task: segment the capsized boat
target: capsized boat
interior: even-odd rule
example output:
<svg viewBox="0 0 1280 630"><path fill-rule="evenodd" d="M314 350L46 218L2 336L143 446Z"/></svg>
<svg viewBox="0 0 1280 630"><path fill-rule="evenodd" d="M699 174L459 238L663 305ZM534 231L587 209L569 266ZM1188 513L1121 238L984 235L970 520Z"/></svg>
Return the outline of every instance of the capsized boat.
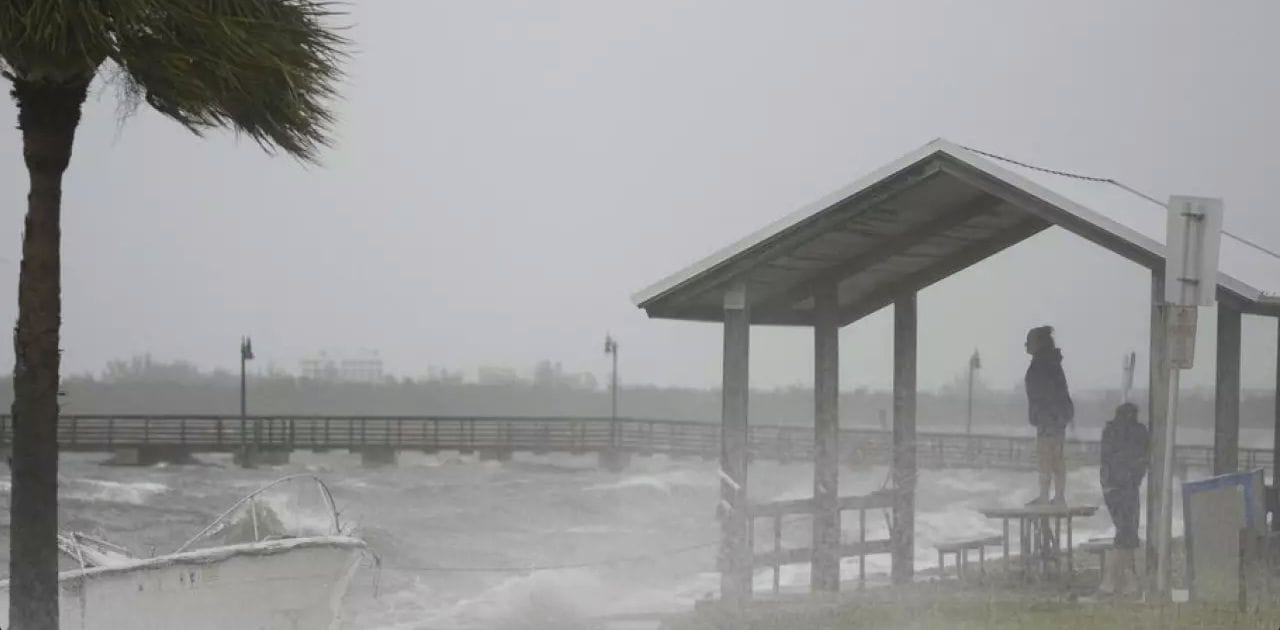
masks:
<svg viewBox="0 0 1280 630"><path fill-rule="evenodd" d="M74 568L60 572L60 627L64 630L149 630L165 628L192 630L337 630L341 623L341 603L367 547L363 541L344 531L329 488L314 475L292 475L263 486L240 500L171 554L148 558L136 558L125 549L100 538L82 533L61 533L58 546ZM302 523L287 524L288 514L270 494L286 488L313 485L327 516ZM8 628L9 582L0 582L0 628Z"/></svg>

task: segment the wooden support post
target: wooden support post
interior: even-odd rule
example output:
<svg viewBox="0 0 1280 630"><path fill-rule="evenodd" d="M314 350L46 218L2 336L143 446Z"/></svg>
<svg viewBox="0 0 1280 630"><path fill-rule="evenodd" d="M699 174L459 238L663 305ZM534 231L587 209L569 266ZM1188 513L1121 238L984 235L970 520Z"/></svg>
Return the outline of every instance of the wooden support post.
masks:
<svg viewBox="0 0 1280 630"><path fill-rule="evenodd" d="M1008 574L1010 568L1010 564L1009 555L1010 557L1009 526L1009 519L1007 516L1002 519L1002 544L1003 564L1005 573Z"/></svg>
<svg viewBox="0 0 1280 630"><path fill-rule="evenodd" d="M777 595L780 591L780 574L782 542L782 512L780 511L773 515L773 545L774 559L772 580L772 592Z"/></svg>
<svg viewBox="0 0 1280 630"><path fill-rule="evenodd" d="M865 548L866 540L866 508L859 509L859 543L864 547L859 555L859 588L864 588L866 580L866 552Z"/></svg>
<svg viewBox="0 0 1280 630"><path fill-rule="evenodd" d="M1160 510L1161 486L1163 471L1165 423L1167 416L1167 402L1169 383L1169 371L1166 364L1166 339L1163 272L1156 270L1152 275L1150 322L1148 409L1150 440L1150 456L1147 476L1146 563L1146 584L1148 593L1155 593L1159 546L1158 525Z"/></svg>
<svg viewBox="0 0 1280 630"><path fill-rule="evenodd" d="M1215 475L1238 472L1239 468L1238 458L1241 380L1241 331L1242 317L1241 312L1220 301L1217 310L1217 344L1213 470Z"/></svg>
<svg viewBox="0 0 1280 630"><path fill-rule="evenodd" d="M811 564L811 590L818 592L839 592L840 573L840 517L838 505L838 457L839 453L838 398L838 307L835 284L824 284L814 292L815 371L814 486L815 511L813 521L813 554Z"/></svg>
<svg viewBox="0 0 1280 630"><path fill-rule="evenodd" d="M721 598L728 605L741 605L751 598L752 576L752 558L751 541L747 539L747 462L750 330L745 286L739 285L727 291L724 300L724 329L720 479L721 493Z"/></svg>
<svg viewBox="0 0 1280 630"><path fill-rule="evenodd" d="M894 584L910 583L914 575L914 495L916 484L916 395L917 369L917 295L912 293L897 300L894 307L894 369L893 386L894 394L892 480L897 493L893 510L893 529L891 536L893 545L891 574Z"/></svg>

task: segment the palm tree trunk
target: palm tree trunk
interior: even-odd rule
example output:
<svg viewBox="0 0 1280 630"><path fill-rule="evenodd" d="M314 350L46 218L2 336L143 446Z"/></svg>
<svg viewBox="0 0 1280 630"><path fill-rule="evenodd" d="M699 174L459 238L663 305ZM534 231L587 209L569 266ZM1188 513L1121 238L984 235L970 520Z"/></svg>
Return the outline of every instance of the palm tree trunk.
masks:
<svg viewBox="0 0 1280 630"><path fill-rule="evenodd" d="M14 78L12 95L18 106L24 158L30 181L18 291L18 319L14 339L15 359L13 417L10 582L10 628L18 630L58 630L57 474L58 470L57 426L60 353L60 221L62 177L68 164L89 80L67 82L31 81Z"/></svg>

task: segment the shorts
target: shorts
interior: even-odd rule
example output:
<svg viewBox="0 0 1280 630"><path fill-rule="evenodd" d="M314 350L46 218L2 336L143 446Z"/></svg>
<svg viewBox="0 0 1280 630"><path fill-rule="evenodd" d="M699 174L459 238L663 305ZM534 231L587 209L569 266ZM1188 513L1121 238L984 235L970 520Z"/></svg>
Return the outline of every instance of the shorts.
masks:
<svg viewBox="0 0 1280 630"><path fill-rule="evenodd" d="M1066 429L1065 425L1054 423L1043 423L1036 426L1036 431L1037 437L1046 438L1061 438L1065 437Z"/></svg>
<svg viewBox="0 0 1280 630"><path fill-rule="evenodd" d="M1031 424L1036 427L1037 437L1065 437L1067 422L1062 420L1053 412L1045 408L1040 407L1031 409L1030 416Z"/></svg>
<svg viewBox="0 0 1280 630"><path fill-rule="evenodd" d="M1139 545L1139 521L1140 509L1139 486L1126 486L1107 490L1104 494L1105 504L1115 526L1116 532L1114 540L1114 547L1118 549L1136 549Z"/></svg>

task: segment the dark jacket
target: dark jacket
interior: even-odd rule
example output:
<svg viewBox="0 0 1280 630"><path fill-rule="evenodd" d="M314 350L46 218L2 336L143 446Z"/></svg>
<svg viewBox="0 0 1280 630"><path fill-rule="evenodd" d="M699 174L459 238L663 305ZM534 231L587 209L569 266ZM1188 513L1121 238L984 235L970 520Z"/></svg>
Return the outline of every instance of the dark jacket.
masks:
<svg viewBox="0 0 1280 630"><path fill-rule="evenodd" d="M1127 487L1136 488L1144 478L1149 461L1149 432L1146 426L1134 419L1114 419L1108 422L1104 429L1101 442L1100 481L1104 490Z"/></svg>
<svg viewBox="0 0 1280 630"><path fill-rule="evenodd" d="M1055 348L1034 354L1025 376L1025 385L1029 406L1029 421L1034 426L1045 426L1064 427L1074 418L1074 407L1062 367L1062 355L1060 350Z"/></svg>

